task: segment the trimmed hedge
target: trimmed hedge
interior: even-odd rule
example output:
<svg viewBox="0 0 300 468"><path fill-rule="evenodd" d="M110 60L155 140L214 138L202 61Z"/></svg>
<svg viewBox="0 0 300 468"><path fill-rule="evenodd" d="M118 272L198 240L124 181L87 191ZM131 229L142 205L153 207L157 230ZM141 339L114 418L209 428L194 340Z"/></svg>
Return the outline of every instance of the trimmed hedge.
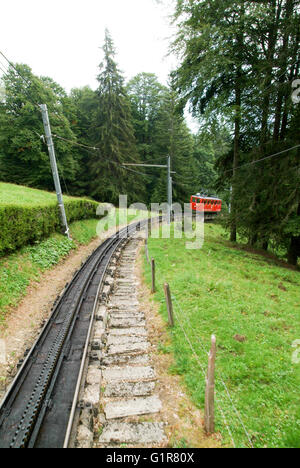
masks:
<svg viewBox="0 0 300 468"><path fill-rule="evenodd" d="M37 205L24 207L16 205L0 205L0 256L13 251L27 244L33 243L47 237L52 233L56 231L61 232L62 228L60 220L60 211L57 203L42 206ZM77 200L65 201L65 207L68 223L82 219L95 218L98 203L88 200L81 199Z"/></svg>

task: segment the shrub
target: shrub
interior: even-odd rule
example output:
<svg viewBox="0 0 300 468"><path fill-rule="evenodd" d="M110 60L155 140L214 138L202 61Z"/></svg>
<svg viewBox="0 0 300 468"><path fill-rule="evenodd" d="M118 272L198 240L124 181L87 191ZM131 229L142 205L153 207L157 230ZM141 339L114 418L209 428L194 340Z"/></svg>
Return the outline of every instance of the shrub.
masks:
<svg viewBox="0 0 300 468"><path fill-rule="evenodd" d="M7 205L3 204L0 205L0 256L13 251L27 244L33 243L47 237L52 233L56 231L61 232L62 228L60 220L60 212L56 203L49 203L49 205L40 206L36 205L32 206ZM97 203L89 200L80 199L78 200L69 200L65 202L65 208L68 221L70 223L74 221L96 217Z"/></svg>

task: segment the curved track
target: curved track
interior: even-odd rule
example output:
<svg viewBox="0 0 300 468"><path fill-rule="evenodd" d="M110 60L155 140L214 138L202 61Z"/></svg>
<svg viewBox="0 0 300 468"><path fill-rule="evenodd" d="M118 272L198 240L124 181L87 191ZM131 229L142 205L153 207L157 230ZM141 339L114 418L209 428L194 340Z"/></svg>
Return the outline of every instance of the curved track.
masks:
<svg viewBox="0 0 300 468"><path fill-rule="evenodd" d="M106 270L114 253L143 223L136 223L122 230L99 246L73 278L56 305L50 318L37 341L26 358L15 379L5 397L0 408L0 448L60 448L66 445L69 430L72 423L72 412L81 374L82 367L85 357L96 306Z"/></svg>

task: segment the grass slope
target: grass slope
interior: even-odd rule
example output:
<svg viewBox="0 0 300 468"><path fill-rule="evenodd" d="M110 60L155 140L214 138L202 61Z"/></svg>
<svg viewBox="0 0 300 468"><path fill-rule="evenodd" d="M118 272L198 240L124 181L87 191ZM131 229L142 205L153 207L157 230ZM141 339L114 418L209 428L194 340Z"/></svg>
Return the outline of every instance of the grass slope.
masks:
<svg viewBox="0 0 300 468"><path fill-rule="evenodd" d="M25 246L49 237L53 232L62 232L60 217L56 194L12 184L0 183L0 222L1 226L0 237L0 256L10 253ZM69 223L79 220L95 218L98 203L88 199L71 197L64 197L66 215Z"/></svg>
<svg viewBox="0 0 300 468"><path fill-rule="evenodd" d="M57 202L56 194L23 186L0 182L0 204L5 205L33 206L36 205L41 206L51 204ZM64 196L64 200L73 200L77 198L72 197Z"/></svg>
<svg viewBox="0 0 300 468"><path fill-rule="evenodd" d="M237 446L246 447L251 445L221 380L225 383L253 445L257 447L300 447L300 364L292 364L292 343L300 337L300 299L299 295L300 273L276 265L274 261L232 246L225 238L225 233L219 225L205 225L205 246L200 250L185 250L185 239L149 239L149 254L156 260L158 290L154 299L161 303L161 312L167 321L167 316L163 291L163 282L169 282L174 298L174 307L176 315L176 327L171 332L172 348L164 351L175 353L176 366L169 371L182 375L195 403L203 410L205 386L200 367L207 368L207 355L205 351L209 350L211 333L216 333L218 343L216 368L217 372L216 394ZM231 440L218 407L216 413L217 430L222 432L225 444ZM180 320L198 357L196 358L179 325ZM145 262L145 275L149 286L151 281L149 265ZM234 339L237 334L246 339L241 342Z"/></svg>

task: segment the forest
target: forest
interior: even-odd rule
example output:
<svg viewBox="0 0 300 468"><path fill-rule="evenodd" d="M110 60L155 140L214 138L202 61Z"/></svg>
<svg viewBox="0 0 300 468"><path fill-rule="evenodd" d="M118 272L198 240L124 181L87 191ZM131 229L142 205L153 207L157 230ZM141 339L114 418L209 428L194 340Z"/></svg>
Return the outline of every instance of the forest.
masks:
<svg viewBox="0 0 300 468"><path fill-rule="evenodd" d="M286 250L289 263L296 264L300 253L300 163L299 126L300 120L299 91L299 41L300 37L299 2L294 0L230 1L223 2L178 0L175 19L178 32L174 46L181 58L181 64L173 74L173 85L178 92L181 109L188 103L193 112L210 130L224 128L230 132L230 146L217 159L216 165L218 176L216 186L219 190L230 187L232 191L232 209L228 221L231 241L236 242L238 234L246 239L251 246L265 249L280 248Z"/></svg>
<svg viewBox="0 0 300 468"><path fill-rule="evenodd" d="M300 115L299 48L300 32L299 21L300 3L295 0L218 1L214 0L177 0L173 23L177 35L170 44L170 51L178 56L178 67L171 73L168 86L162 85L153 73L141 73L126 82L118 66L113 39L107 30L103 46L103 59L97 70L98 89L94 90L87 86L68 93L49 77L37 77L26 64L11 64L2 77L3 91L0 106L0 180L53 191L53 185L46 145L41 137L43 128L38 104L47 103L64 191L72 195L86 195L96 200L117 203L119 194L128 193L129 200L147 203L166 201L166 178L163 170L123 167L124 163L146 163L163 164L167 155L171 156L174 179L173 201L187 203L192 193L203 191L219 195L232 208L224 217L232 243L243 238L251 247L284 251L289 262L295 266L300 255L300 143L299 129ZM199 122L199 132L195 136L185 123L184 114L187 108Z"/></svg>
<svg viewBox="0 0 300 468"><path fill-rule="evenodd" d="M200 145L199 138L191 133L178 109L178 93L171 87L162 86L155 75L150 73L140 73L126 84L115 60L116 51L110 34L107 30L103 47L104 58L98 69L98 89L94 90L87 86L79 89L72 89L69 94L49 77L36 77L28 65L12 64L3 79L5 92L0 108L0 180L52 191L53 185L47 147L40 137L44 132L38 103L47 103L63 189L73 195L88 195L96 200L117 203L120 194L128 194L129 201L148 203L166 201L166 171L154 168L147 171L122 166L123 163L144 163L165 164L167 155L172 156L172 169L177 172L174 178L174 201L187 202L191 193L205 185L212 191L216 175L214 168L216 150L210 142Z"/></svg>

